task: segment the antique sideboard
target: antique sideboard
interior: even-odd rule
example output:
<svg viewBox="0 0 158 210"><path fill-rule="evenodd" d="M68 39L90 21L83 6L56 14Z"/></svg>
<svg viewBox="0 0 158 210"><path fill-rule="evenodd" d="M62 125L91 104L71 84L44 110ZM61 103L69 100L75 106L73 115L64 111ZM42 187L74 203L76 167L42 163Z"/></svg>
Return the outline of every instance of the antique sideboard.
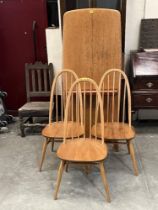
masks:
<svg viewBox="0 0 158 210"><path fill-rule="evenodd" d="M158 51L154 51L150 52L132 52L131 55L131 72L132 74L130 78L131 82L132 96L132 108L133 110L144 109L157 109L158 107Z"/></svg>

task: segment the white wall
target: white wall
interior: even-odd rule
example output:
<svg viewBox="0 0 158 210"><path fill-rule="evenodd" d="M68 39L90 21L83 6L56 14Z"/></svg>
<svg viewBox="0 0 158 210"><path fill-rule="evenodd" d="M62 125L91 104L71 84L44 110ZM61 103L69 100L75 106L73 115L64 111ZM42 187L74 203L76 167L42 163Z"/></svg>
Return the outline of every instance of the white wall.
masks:
<svg viewBox="0 0 158 210"><path fill-rule="evenodd" d="M54 75L56 75L60 70L61 72L62 66L62 42L61 25L61 19L59 15L59 28L51 28L51 27L46 29L46 37L47 53L48 63L52 63L53 65L54 71ZM57 91L58 89L58 94L61 94L61 82L58 82L58 86ZM58 14L60 14L60 7L58 6ZM58 1L58 5L61 5L59 3L59 0Z"/></svg>
<svg viewBox="0 0 158 210"><path fill-rule="evenodd" d="M141 19L146 18L158 18L158 0L127 0L126 17L126 21L125 40L125 53L126 59L128 58L131 50L137 50L138 48L139 39L140 27L140 23Z"/></svg>
<svg viewBox="0 0 158 210"><path fill-rule="evenodd" d="M158 18L158 0L146 0L145 14L145 18Z"/></svg>
<svg viewBox="0 0 158 210"><path fill-rule="evenodd" d="M140 28L140 21L145 15L145 0L131 0L133 1L127 0L126 17L126 22L125 39L125 54L128 55L129 55L130 51L138 49L139 34Z"/></svg>
<svg viewBox="0 0 158 210"><path fill-rule="evenodd" d="M61 72L62 66L62 39L61 32L60 28L55 29L53 28L47 28L46 31L46 37L47 53L48 63L52 63L53 65L54 73L55 77L56 75L60 70ZM58 82L57 87L58 94L61 94L61 82Z"/></svg>
<svg viewBox="0 0 158 210"><path fill-rule="evenodd" d="M61 20L60 15L59 16L59 28L52 28L50 27L46 29L46 37L47 53L48 63L53 63L54 70L56 76L56 74L60 69L61 71L62 65L62 42L61 25ZM59 15L60 13L60 9L59 4L60 6L59 0L58 1L58 13Z"/></svg>

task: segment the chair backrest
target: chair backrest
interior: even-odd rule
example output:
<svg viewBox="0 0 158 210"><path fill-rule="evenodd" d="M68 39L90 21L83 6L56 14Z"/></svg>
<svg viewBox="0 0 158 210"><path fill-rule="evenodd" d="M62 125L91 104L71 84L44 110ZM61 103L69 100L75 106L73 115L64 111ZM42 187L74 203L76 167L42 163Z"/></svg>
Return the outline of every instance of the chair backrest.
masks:
<svg viewBox="0 0 158 210"><path fill-rule="evenodd" d="M65 137L70 136L74 139L78 139L81 137L79 136L75 138L74 137L74 136L69 134L68 132L72 132L73 134L73 130L68 127L68 122L72 122L72 127L73 129L73 123L75 124L78 129L83 128L83 138L97 138L93 136L92 135L92 125L93 127L97 125L97 123L101 123L101 135L102 143L104 143L104 120L103 109L103 105L100 92L98 86L95 81L89 78L80 78L73 83L71 87L68 95L65 109L64 130L64 142L66 142L67 138ZM96 109L98 113L94 112L93 112L92 107ZM89 89L87 92L87 87L89 87ZM88 128L87 130L87 126L88 124Z"/></svg>
<svg viewBox="0 0 158 210"><path fill-rule="evenodd" d="M55 117L55 121L57 122L65 120L64 119L64 112L67 96L70 88L74 81L78 79L78 77L76 73L72 70L68 69L62 69L55 77L53 82L52 84L50 98L49 116L49 124L53 123L52 122L52 117ZM60 94L59 90L59 84L63 85L62 86L61 89L62 90ZM55 116L51 116L53 115L54 112L55 114Z"/></svg>
<svg viewBox="0 0 158 210"><path fill-rule="evenodd" d="M52 84L53 76L53 66L50 62L49 66L46 62L46 64L44 64L41 62L37 62L33 64L31 63L26 63L25 66L25 71L26 85L27 101L29 101L32 99L30 98L49 97L50 95L50 89Z"/></svg>
<svg viewBox="0 0 158 210"><path fill-rule="evenodd" d="M131 125L131 93L129 84L128 79L126 75L122 70L118 69L111 69L107 71L106 71L102 77L99 86L99 90L100 90L103 102L104 112L104 118L106 123L111 122L125 122L129 124L130 127Z"/></svg>
<svg viewBox="0 0 158 210"><path fill-rule="evenodd" d="M122 68L122 58L121 35L121 17L119 11L110 9L92 8L86 9L80 9L69 11L64 14L63 42L63 68L67 68L72 69L76 72L79 77L89 77L95 80L98 85L102 76L105 71L105 69L118 68L118 69Z"/></svg>

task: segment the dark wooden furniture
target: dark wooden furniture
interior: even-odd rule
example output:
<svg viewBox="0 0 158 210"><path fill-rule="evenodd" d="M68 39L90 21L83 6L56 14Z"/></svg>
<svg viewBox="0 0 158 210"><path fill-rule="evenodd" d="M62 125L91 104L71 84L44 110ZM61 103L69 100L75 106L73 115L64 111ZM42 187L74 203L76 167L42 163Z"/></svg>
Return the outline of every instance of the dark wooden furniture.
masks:
<svg viewBox="0 0 158 210"><path fill-rule="evenodd" d="M50 88L52 83L53 73L53 68L52 64L44 64L40 62L36 62L35 64L26 64L25 66L26 88L27 98L27 102L23 106L18 109L19 118L20 120L20 124L21 136L24 137L25 135L24 129L27 127L33 126L44 126L47 124L33 122L33 118L42 117L48 117L49 115L49 101L48 101L50 94ZM48 100L46 101L41 101L41 99L44 100L44 98Z"/></svg>
<svg viewBox="0 0 158 210"><path fill-rule="evenodd" d="M132 106L133 110L144 109L157 109L158 107L158 52L135 52L131 54L131 60L132 74L130 78L131 78L132 98Z"/></svg>

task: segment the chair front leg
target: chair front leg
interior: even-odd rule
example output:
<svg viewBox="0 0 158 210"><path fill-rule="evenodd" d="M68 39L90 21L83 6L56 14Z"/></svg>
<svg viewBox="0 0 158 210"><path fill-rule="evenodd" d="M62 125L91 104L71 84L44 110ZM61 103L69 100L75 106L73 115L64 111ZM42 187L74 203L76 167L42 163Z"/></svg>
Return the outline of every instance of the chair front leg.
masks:
<svg viewBox="0 0 158 210"><path fill-rule="evenodd" d="M106 197L107 202L111 202L109 188L106 176L105 172L104 163L103 161L99 163L100 171L100 172L104 186L105 187Z"/></svg>
<svg viewBox="0 0 158 210"><path fill-rule="evenodd" d="M42 151L42 156L40 165L39 170L40 172L42 169L42 167L45 157L47 146L49 144L50 140L51 139L47 138L46 139L43 144Z"/></svg>
<svg viewBox="0 0 158 210"><path fill-rule="evenodd" d="M132 141L129 141L129 149L132 161L133 165L134 171L135 176L138 176L138 170L137 161L136 161L134 147Z"/></svg>
<svg viewBox="0 0 158 210"><path fill-rule="evenodd" d="M60 185L63 172L65 164L65 161L61 160L58 171L57 181L55 189L54 198L55 201L57 199L57 195L59 190Z"/></svg>

